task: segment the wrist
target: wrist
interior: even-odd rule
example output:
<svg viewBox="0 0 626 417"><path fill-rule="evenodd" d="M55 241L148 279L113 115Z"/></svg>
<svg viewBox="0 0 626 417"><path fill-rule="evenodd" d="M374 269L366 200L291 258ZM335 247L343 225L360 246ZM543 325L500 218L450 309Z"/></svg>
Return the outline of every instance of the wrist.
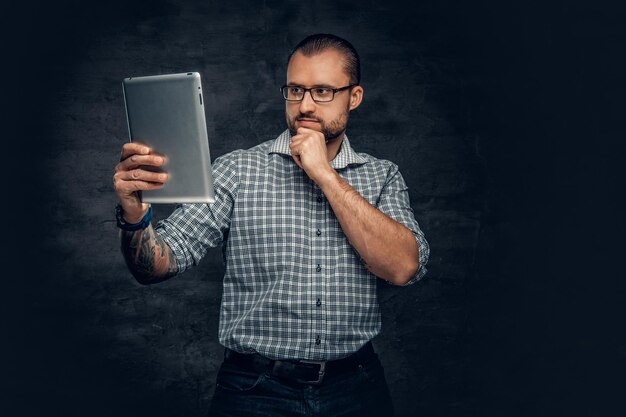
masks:
<svg viewBox="0 0 626 417"><path fill-rule="evenodd" d="M122 200L118 203L121 209L122 216L122 220L126 223L134 224L140 222L146 215L151 205L147 203L143 203L140 201L133 201L129 202Z"/></svg>
<svg viewBox="0 0 626 417"><path fill-rule="evenodd" d="M136 215L130 215L125 212L121 204L116 204L116 219L118 227L123 230L132 231L144 229L149 226L152 218L152 207L148 204L146 210L138 216Z"/></svg>
<svg viewBox="0 0 626 417"><path fill-rule="evenodd" d="M147 207L146 209L142 211L137 214L133 214L129 213L122 209L122 220L126 223L132 224L139 223L147 214L151 207Z"/></svg>
<svg viewBox="0 0 626 417"><path fill-rule="evenodd" d="M330 185L335 182L338 176L337 172L329 164L329 169L324 170L315 176L313 180L320 188L324 188L326 186Z"/></svg>

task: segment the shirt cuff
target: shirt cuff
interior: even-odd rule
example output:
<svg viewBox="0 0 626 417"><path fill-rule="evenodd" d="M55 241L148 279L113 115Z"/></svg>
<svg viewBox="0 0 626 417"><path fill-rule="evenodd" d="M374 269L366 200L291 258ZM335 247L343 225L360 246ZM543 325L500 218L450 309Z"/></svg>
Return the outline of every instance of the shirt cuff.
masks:
<svg viewBox="0 0 626 417"><path fill-rule="evenodd" d="M427 271L427 269L425 266L428 261L429 255L429 246L422 234L420 234L413 232L415 238L418 245L419 251L419 266L418 270L414 276L405 284L403 286L411 285L417 282L423 278Z"/></svg>

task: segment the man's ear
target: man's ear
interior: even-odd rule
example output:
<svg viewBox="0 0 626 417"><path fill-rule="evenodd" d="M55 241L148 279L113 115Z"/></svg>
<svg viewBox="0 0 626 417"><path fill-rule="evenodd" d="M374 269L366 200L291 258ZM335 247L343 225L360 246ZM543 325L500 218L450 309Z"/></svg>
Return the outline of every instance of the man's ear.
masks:
<svg viewBox="0 0 626 417"><path fill-rule="evenodd" d="M351 111L357 108L361 103L363 98L364 90L362 86L357 85L351 89L349 106L349 110Z"/></svg>

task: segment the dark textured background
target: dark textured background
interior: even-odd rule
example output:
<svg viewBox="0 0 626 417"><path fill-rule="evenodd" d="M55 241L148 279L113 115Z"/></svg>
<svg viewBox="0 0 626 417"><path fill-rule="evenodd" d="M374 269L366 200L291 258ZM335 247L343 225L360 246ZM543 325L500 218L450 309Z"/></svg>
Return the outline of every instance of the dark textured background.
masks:
<svg viewBox="0 0 626 417"><path fill-rule="evenodd" d="M143 287L134 282L120 257L113 213L112 171L127 135L121 87L123 77L194 70L202 74L213 157L272 138L284 129L283 102L277 90L284 80L286 53L310 32L333 32L352 41L362 56L365 102L353 115L348 133L356 149L397 162L409 186L415 214L431 245L430 271L423 281L407 289L380 285L384 332L374 341L386 370L398 416L616 416L626 354L623 274L611 261L622 259L623 211L623 100L623 11L611 5L564 2L537 3L423 1L408 5L393 1L264 2L174 0L30 3L3 7L3 102L12 106L3 112L5 184L9 185L3 208L7 246L2 291L2 416L201 416L205 414L223 352L216 338L223 268L219 249L210 252L198 268L160 285ZM172 207L158 206L157 217L165 217Z"/></svg>

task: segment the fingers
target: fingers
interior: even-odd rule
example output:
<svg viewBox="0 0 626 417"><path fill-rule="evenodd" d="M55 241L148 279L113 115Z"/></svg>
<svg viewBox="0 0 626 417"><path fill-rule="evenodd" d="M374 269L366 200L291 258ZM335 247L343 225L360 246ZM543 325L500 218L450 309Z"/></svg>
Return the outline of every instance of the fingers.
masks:
<svg viewBox="0 0 626 417"><path fill-rule="evenodd" d="M141 180L135 180L131 181L125 180L115 180L115 186L116 192L121 195L129 195L138 191L142 191L159 189L163 187L165 183L150 182Z"/></svg>
<svg viewBox="0 0 626 417"><path fill-rule="evenodd" d="M296 132L296 135L292 136L292 141L295 140L304 140L310 136L312 137L316 137L317 136L323 138L323 133L320 132L312 129L301 127L299 127Z"/></svg>
<svg viewBox="0 0 626 417"><path fill-rule="evenodd" d="M299 127L297 130L297 134L299 135L308 133L309 132L318 132L314 130L309 128L303 127Z"/></svg>
<svg viewBox="0 0 626 417"><path fill-rule="evenodd" d="M130 181L139 180L150 182L161 183L165 183L169 179L169 175L164 172L155 172L142 169L134 169L129 171L120 171L115 173L114 178L115 179Z"/></svg>
<svg viewBox="0 0 626 417"><path fill-rule="evenodd" d="M136 168L140 166L146 166L161 167L167 163L167 158L164 156L154 154L146 155L131 154L131 155L124 159L120 161L116 167L116 171L120 171L131 170Z"/></svg>
<svg viewBox="0 0 626 417"><path fill-rule="evenodd" d="M296 140L295 141L293 137L289 147L292 155L299 155L301 150L300 148L301 144L300 141Z"/></svg>
<svg viewBox="0 0 626 417"><path fill-rule="evenodd" d="M149 171L137 170L131 171L119 172L114 175L114 188L119 197L124 197L129 196L139 191L153 190L162 188L169 179L168 173L154 173Z"/></svg>
<svg viewBox="0 0 626 417"><path fill-rule="evenodd" d="M304 136L297 135L291 138L290 148L292 155L301 155L315 151L325 153L326 150L324 144L326 143L323 141L320 143L310 139L308 135Z"/></svg>
<svg viewBox="0 0 626 417"><path fill-rule="evenodd" d="M156 153L150 148L140 143L134 142L124 144L121 153L120 162L116 165L113 179L115 191L121 199L133 196L138 199L138 191L151 190L162 188L170 178L169 174L162 170L163 165L167 164L167 157Z"/></svg>
<svg viewBox="0 0 626 417"><path fill-rule="evenodd" d="M303 152L302 145L298 143L293 143L293 141L290 145L290 148L291 154L294 159L298 165L302 165L298 162L301 160L301 156Z"/></svg>
<svg viewBox="0 0 626 417"><path fill-rule="evenodd" d="M151 149L147 146L137 142L132 142L128 143L125 143L123 146L120 158L120 162L135 154L143 155L147 155L150 153Z"/></svg>
<svg viewBox="0 0 626 417"><path fill-rule="evenodd" d="M292 157L295 163L302 169L303 169L303 166L301 161L301 157L298 155L292 153Z"/></svg>
<svg viewBox="0 0 626 417"><path fill-rule="evenodd" d="M134 169L129 171L121 170L116 172L113 177L114 182L117 191L119 185L126 191L134 191L146 189L147 188L138 188L136 187L144 186L146 183L153 184L160 186L164 185L169 179L169 174L164 172L156 172L139 169ZM123 184L126 183L131 183L136 182L137 184L133 185Z"/></svg>
<svg viewBox="0 0 626 417"><path fill-rule="evenodd" d="M308 142L312 142L321 144L326 142L323 132L307 128L301 127L297 129L296 134L291 137L291 144L300 144Z"/></svg>

